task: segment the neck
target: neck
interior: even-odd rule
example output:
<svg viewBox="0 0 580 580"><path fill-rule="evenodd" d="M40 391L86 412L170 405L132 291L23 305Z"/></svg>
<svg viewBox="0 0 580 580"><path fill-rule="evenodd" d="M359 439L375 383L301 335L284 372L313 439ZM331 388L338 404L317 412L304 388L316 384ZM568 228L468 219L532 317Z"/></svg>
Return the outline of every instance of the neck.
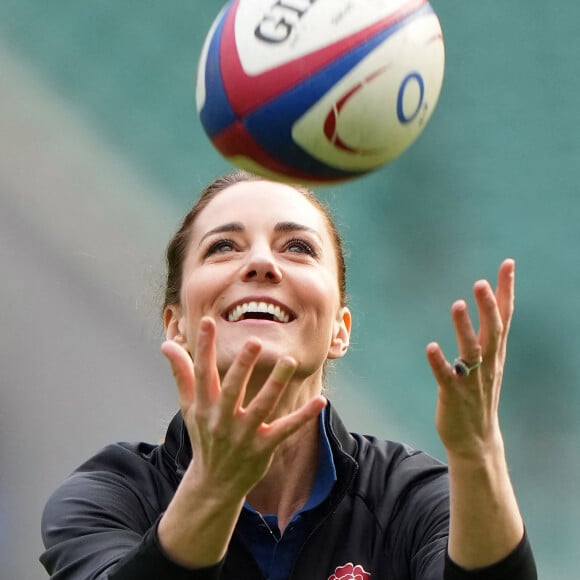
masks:
<svg viewBox="0 0 580 580"><path fill-rule="evenodd" d="M254 509L261 513L269 513L277 515L280 530L283 531L296 511L300 510L308 501L316 475L319 457L319 437L320 421L318 417L312 420L280 446L274 455L271 466L266 474L250 492L247 496L247 500Z"/></svg>

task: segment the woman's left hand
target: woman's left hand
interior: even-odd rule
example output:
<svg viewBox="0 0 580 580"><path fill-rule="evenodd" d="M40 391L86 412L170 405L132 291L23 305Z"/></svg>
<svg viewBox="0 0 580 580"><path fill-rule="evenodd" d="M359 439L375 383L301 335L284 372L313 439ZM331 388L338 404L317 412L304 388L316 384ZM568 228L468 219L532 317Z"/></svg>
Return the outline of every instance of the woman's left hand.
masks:
<svg viewBox="0 0 580 580"><path fill-rule="evenodd" d="M426 350L428 361L438 384L438 398L436 416L436 428L448 454L464 457L479 457L487 451L497 450L503 444L499 425L498 410L502 379L506 356L507 339L514 307L514 276L515 264L513 260L505 259L499 269L497 287L495 292L486 280L479 280L474 285L474 292L479 318L479 332L476 332L470 319L465 301L459 300L452 305L451 312L458 345L458 356L469 368L481 364L464 376L458 374L453 364L447 361L438 343L430 343Z"/></svg>

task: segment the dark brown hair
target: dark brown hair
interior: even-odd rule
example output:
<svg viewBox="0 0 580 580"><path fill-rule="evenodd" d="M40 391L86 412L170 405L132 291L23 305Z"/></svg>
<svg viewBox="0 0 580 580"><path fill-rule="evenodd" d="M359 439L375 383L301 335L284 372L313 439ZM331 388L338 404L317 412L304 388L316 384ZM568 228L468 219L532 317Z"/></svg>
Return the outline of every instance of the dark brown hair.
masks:
<svg viewBox="0 0 580 580"><path fill-rule="evenodd" d="M201 193L198 200L184 218L179 228L169 243L166 252L166 262L167 274L162 314L168 305L181 304L181 289L183 273L183 266L188 250L193 224L199 215L217 194L231 186L241 182L264 181L269 180L244 171L238 171L218 177L210 183ZM345 260L341 237L328 208L311 190L299 184L289 184L315 206L323 215L333 242L336 254L338 266L338 283L341 303L344 307L346 301L346 269Z"/></svg>

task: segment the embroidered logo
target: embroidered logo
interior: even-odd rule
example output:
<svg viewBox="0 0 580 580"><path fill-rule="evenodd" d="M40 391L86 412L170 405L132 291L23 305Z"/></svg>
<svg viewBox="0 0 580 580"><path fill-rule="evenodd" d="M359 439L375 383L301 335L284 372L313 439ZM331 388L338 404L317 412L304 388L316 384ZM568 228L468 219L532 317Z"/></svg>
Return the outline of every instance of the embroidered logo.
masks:
<svg viewBox="0 0 580 580"><path fill-rule="evenodd" d="M343 565L336 568L334 573L330 576L329 576L328 580L371 580L371 574L365 571L361 565L355 565L351 563L348 563Z"/></svg>

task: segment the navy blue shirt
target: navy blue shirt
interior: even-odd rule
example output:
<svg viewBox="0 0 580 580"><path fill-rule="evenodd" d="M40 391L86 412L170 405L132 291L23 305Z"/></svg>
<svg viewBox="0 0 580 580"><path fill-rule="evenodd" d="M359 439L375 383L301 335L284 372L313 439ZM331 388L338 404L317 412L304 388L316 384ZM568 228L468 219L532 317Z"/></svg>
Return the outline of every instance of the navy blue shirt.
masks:
<svg viewBox="0 0 580 580"><path fill-rule="evenodd" d="M270 529L268 529L257 512L246 502L237 524L237 529L247 548L251 552L267 580L284 580L288 578L301 547L306 540L310 530L310 522L309 513L321 504L324 500L328 498L337 478L336 470L330 445L325 428L325 417L326 409L323 409L320 420L319 457L317 471L311 493L307 502L303 508L294 514L283 534L279 531L277 516L273 514L261 514Z"/></svg>

